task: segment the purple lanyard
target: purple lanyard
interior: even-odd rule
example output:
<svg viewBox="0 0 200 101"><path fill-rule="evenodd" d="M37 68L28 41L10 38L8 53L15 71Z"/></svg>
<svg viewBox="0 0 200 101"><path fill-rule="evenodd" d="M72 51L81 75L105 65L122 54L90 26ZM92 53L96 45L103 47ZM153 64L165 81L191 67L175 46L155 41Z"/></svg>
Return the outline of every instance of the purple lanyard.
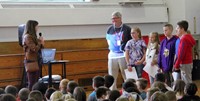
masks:
<svg viewBox="0 0 200 101"><path fill-rule="evenodd" d="M120 40L120 35L121 37L122 33L123 24L122 24L119 32L117 33L116 29L115 31L115 26L114 24L115 35L117 36L117 40Z"/></svg>

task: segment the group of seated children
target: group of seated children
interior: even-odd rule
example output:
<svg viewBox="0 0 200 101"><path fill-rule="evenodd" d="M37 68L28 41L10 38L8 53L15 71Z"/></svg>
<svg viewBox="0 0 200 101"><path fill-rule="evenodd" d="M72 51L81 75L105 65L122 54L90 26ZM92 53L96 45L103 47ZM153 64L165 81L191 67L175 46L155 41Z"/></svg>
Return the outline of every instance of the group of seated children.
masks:
<svg viewBox="0 0 200 101"><path fill-rule="evenodd" d="M88 97L83 87L79 86L77 82L66 79L61 80L60 84L59 85L59 89L51 88L53 87L49 88L42 82L38 82L34 84L34 85L31 92L28 88L23 88L18 91L17 87L10 85L6 86L6 89L0 88L0 101L200 101L200 97L195 94L198 90L198 89L195 83L190 83L186 84L183 80L179 79L175 81L173 86L172 88L167 85L165 81L166 81L165 76L163 73L157 73L155 77L154 83L149 87L148 85L148 81L144 78L140 78L136 80L132 79L126 79L121 88L114 90L109 89L112 85L114 81L114 77L110 75L101 76L97 76L93 77L92 84L94 91L89 94Z"/></svg>
<svg viewBox="0 0 200 101"><path fill-rule="evenodd" d="M124 83L122 85L122 89L114 90L108 89L111 87L114 80L115 79L111 77L113 76L107 75L103 77L101 76L95 76L93 79L93 84L94 91L88 96L88 100L86 101L200 101L200 97L196 95L196 93L198 90L198 89L195 83L191 83L185 84L185 82L183 80L179 79L175 81L172 87L168 86L166 82L166 78L164 74L165 73L157 73L154 80L153 84L151 86L147 86L149 85L148 80L144 79L145 78L140 78L136 80L132 79L126 79Z"/></svg>

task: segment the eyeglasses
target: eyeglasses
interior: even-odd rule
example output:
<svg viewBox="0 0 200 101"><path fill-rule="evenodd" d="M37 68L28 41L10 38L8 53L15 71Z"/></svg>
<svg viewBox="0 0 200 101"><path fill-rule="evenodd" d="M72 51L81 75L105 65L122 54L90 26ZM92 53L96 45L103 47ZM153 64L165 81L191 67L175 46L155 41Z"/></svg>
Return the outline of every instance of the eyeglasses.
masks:
<svg viewBox="0 0 200 101"><path fill-rule="evenodd" d="M136 34L136 32L131 32L131 34Z"/></svg>
<svg viewBox="0 0 200 101"><path fill-rule="evenodd" d="M111 20L115 20L120 18L118 17L115 17L111 18Z"/></svg>

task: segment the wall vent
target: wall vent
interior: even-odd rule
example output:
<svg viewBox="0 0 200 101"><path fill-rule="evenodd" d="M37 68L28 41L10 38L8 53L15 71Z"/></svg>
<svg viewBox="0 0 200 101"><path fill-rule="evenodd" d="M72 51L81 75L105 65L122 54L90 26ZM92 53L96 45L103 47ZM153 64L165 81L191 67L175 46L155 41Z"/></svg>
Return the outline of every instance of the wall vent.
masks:
<svg viewBox="0 0 200 101"><path fill-rule="evenodd" d="M126 5L136 5L137 4L141 5L147 0L124 0L117 2L120 3L118 4L123 6Z"/></svg>

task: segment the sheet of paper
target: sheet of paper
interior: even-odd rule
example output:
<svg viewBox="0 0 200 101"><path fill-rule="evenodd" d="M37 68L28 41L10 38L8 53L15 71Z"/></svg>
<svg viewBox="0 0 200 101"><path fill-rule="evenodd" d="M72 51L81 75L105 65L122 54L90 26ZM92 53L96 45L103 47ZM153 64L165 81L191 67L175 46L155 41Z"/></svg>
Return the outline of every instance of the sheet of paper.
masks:
<svg viewBox="0 0 200 101"><path fill-rule="evenodd" d="M150 63L147 63L143 69L144 71L148 73L148 74L154 78L155 78L155 76L158 72L158 68L159 70L158 65L153 65L152 67Z"/></svg>
<svg viewBox="0 0 200 101"><path fill-rule="evenodd" d="M173 71L172 76L175 82L177 79L180 79L180 73L176 72L174 72Z"/></svg>
<svg viewBox="0 0 200 101"><path fill-rule="evenodd" d="M132 71L128 71L128 69L123 70L125 71L125 73L127 79L130 78L137 80L138 78L137 73L135 67L134 68L133 66Z"/></svg>
<svg viewBox="0 0 200 101"><path fill-rule="evenodd" d="M158 72L158 68L159 70L158 65L155 65L151 66L151 64L153 60L154 54L155 56L156 50L155 49L151 50L147 49L146 57L145 62L146 60L146 64L144 68L142 69L147 73L149 74L147 75L153 76L151 77L155 78L155 76Z"/></svg>

